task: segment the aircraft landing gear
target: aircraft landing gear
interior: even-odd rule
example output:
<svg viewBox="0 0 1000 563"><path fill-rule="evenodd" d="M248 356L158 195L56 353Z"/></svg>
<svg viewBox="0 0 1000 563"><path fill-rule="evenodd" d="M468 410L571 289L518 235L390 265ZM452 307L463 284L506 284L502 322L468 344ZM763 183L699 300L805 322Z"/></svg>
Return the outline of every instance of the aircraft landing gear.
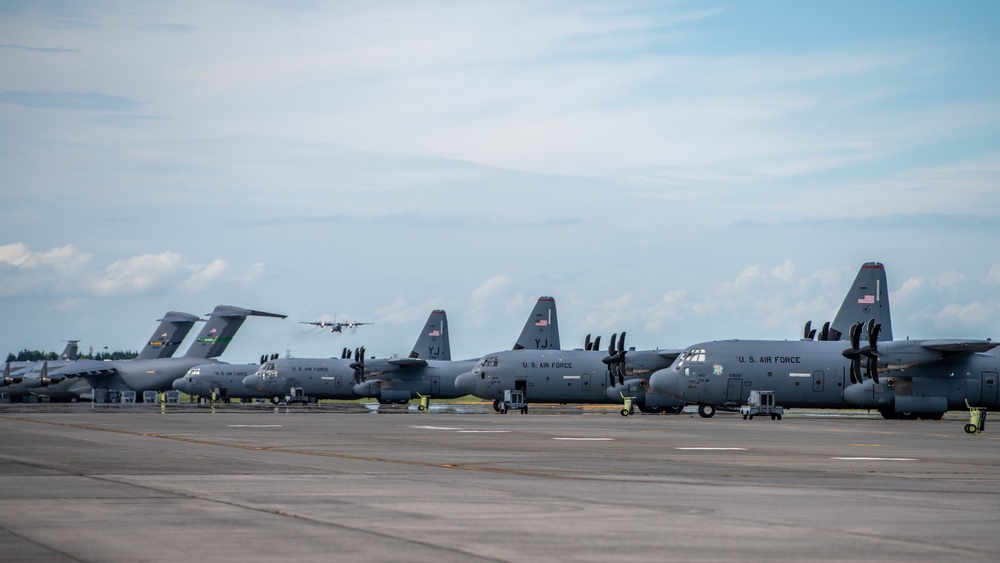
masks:
<svg viewBox="0 0 1000 563"><path fill-rule="evenodd" d="M271 398L272 405L273 404L277 405L281 403L283 399L281 396L276 395Z"/></svg>
<svg viewBox="0 0 1000 563"><path fill-rule="evenodd" d="M698 409L698 414L703 418L710 418L714 416L716 412L716 407L713 405L703 404L699 404Z"/></svg>
<svg viewBox="0 0 1000 563"><path fill-rule="evenodd" d="M501 401L499 400L494 400L493 404L493 408L495 412L501 412Z"/></svg>

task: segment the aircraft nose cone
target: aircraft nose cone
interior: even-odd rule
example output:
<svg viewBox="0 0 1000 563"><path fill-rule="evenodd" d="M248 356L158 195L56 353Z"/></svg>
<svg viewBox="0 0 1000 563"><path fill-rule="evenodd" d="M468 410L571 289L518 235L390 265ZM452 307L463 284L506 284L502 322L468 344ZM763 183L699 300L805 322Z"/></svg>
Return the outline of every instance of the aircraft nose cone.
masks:
<svg viewBox="0 0 1000 563"><path fill-rule="evenodd" d="M177 378L172 383L172 388L179 391L183 392L188 393L188 386L186 378Z"/></svg>
<svg viewBox="0 0 1000 563"><path fill-rule="evenodd" d="M474 395L476 391L476 375L471 372L466 372L456 376L455 385L456 389L460 395Z"/></svg>
<svg viewBox="0 0 1000 563"><path fill-rule="evenodd" d="M649 386L653 391L677 398L681 398L681 394L679 388L679 375L673 368L669 368L657 371L652 374L649 379Z"/></svg>
<svg viewBox="0 0 1000 563"><path fill-rule="evenodd" d="M246 376L242 381L243 385L248 388L255 391L262 389L263 385L262 386L263 381L261 376L256 373Z"/></svg>

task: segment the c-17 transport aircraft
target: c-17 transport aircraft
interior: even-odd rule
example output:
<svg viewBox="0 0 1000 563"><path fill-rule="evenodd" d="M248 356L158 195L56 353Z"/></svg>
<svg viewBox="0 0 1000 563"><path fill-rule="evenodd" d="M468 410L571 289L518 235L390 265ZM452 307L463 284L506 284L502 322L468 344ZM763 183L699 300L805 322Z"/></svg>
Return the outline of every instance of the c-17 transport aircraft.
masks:
<svg viewBox="0 0 1000 563"><path fill-rule="evenodd" d="M160 323L135 359L142 360L172 357L196 322L200 320L196 315L175 311L168 311L159 321ZM90 391L90 384L84 379L77 377L67 377L55 382L47 373L44 378L40 372L26 379L26 384L34 395L46 397L55 401L73 401ZM53 371L61 366L54 366L50 363L47 370Z"/></svg>
<svg viewBox="0 0 1000 563"><path fill-rule="evenodd" d="M219 305L214 309L196 340L190 346L184 356L138 360L124 360L105 362L86 360L49 372L50 383L57 383L66 377L83 377L95 392L85 393L81 398L100 399L109 392L134 391L138 393L145 391L165 391L171 389L172 382L194 366L207 363L222 363L213 359L223 353L237 331L248 316L259 316L285 318L285 315L262 312L225 305Z"/></svg>
<svg viewBox="0 0 1000 563"><path fill-rule="evenodd" d="M884 418L940 418L948 408L964 408L965 398L982 406L996 405L996 354L990 351L998 344L992 341L958 340L916 340L892 341L884 273L881 264L868 263L859 275L875 274L877 283L856 283L841 312L853 300L869 308L851 312L854 317L874 314L866 322L859 318L845 331L850 337L849 341L782 341L734 340L699 343L687 348L670 368L654 373L650 378L650 386L659 391L699 405L699 414L711 417L717 408L734 409L745 403L751 389L774 391L776 404L793 408L878 408ZM863 286L874 288L875 292L857 291ZM862 360L866 362L865 374L860 373ZM859 346L864 339L868 346Z"/></svg>
<svg viewBox="0 0 1000 563"><path fill-rule="evenodd" d="M453 398L461 395L455 390L453 382L459 373L467 372L479 359L451 361L449 330L446 313L440 309L430 314L409 356L405 358L364 359L364 348L356 350L353 361L346 349L341 358L297 359L279 358L266 361L257 372L244 380L244 384L252 390L279 402L295 387L302 387L304 395L318 399L353 399L365 397L376 398L380 404L405 403L421 394L435 398ZM558 325L554 298L543 297L538 299L515 345L522 348L535 348L539 346L559 346Z"/></svg>

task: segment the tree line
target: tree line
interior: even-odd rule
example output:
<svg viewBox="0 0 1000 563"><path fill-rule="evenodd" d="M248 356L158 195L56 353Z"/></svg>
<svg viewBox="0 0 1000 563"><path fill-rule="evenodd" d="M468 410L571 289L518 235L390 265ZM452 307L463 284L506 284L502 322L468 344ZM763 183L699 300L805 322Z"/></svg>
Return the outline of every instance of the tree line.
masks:
<svg viewBox="0 0 1000 563"><path fill-rule="evenodd" d="M39 361L53 361L61 359L59 353L24 349L17 353L8 353L6 362ZM78 354L78 359L86 359L102 361L105 360L115 360L132 359L138 356L138 352L127 350L122 351L104 351L91 354Z"/></svg>

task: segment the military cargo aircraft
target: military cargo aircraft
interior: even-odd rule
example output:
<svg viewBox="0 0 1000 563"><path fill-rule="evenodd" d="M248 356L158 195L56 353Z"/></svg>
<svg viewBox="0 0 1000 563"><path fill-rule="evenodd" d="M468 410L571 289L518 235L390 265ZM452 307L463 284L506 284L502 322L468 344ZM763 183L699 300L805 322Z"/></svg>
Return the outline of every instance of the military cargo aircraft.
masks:
<svg viewBox="0 0 1000 563"><path fill-rule="evenodd" d="M965 398L982 406L996 405L996 354L990 351L998 344L992 341L954 340L916 340L892 341L884 268L881 264L867 263L862 269L843 307L853 310L843 318L855 319L845 331L849 341L785 341L735 340L704 342L687 347L670 368L653 373L649 384L655 390L698 405L700 416L710 417L720 408L733 410L745 403L751 390L774 391L776 403L787 408L877 408L885 418L940 418L949 408L964 408ZM863 359L866 365L863 376L860 368ZM859 346L864 339L868 346Z"/></svg>
<svg viewBox="0 0 1000 563"><path fill-rule="evenodd" d="M243 384L244 380L258 370L261 365L252 363L246 364L211 363L198 365L189 369L182 377L175 380L172 384L173 389L200 399L214 399L229 403L231 399L239 399L243 401L267 397L259 390L251 390Z"/></svg>
<svg viewBox="0 0 1000 563"><path fill-rule="evenodd" d="M60 355L59 360L49 361L37 361L7 362L4 369L4 373L0 380L0 391L6 394L13 399L22 397L30 392L31 384L44 365L59 367L77 359L79 340L69 340Z"/></svg>
<svg viewBox="0 0 1000 563"><path fill-rule="evenodd" d="M505 390L523 391L528 402L587 403L620 403L627 397L643 412L680 412L687 400L651 387L648 382L649 374L668 367L677 359L681 351L668 349L638 350L626 348L624 332L616 345L614 334L606 356L600 353L599 346L590 345L589 338L584 350L549 352L502 352L484 357L471 374L463 374L456 383L462 390L481 398L494 401L494 409L500 412ZM885 322L886 330L890 332L888 300L884 298L884 270L880 264L869 263L862 266L850 293L832 323L827 322L818 333L807 322L803 339L817 338L822 341L837 341L848 329L852 322L875 315Z"/></svg>
<svg viewBox="0 0 1000 563"><path fill-rule="evenodd" d="M321 321L301 322L300 320L300 324L307 324L326 329L327 327L331 332L338 333L342 333L344 329L350 329L352 330L359 326L366 325L370 325L375 323L353 321L344 323L335 321L332 322L328 321Z"/></svg>
<svg viewBox="0 0 1000 563"><path fill-rule="evenodd" d="M301 388L304 395L318 399L352 399L365 397L376 398L380 404L398 403L402 404L421 395L437 398L453 398L461 395L455 390L453 382L459 373L467 372L479 359L451 361L450 341L446 312L437 309L430 314L409 355L405 358L366 359L363 348L356 349L353 358L346 349L340 358L292 359L273 358L264 362L258 372L246 378L243 383L252 390L279 402L289 395L292 388ZM559 339L555 300L551 297L541 297L537 301L514 346L521 349L532 349L542 346L559 346Z"/></svg>
<svg viewBox="0 0 1000 563"><path fill-rule="evenodd" d="M471 372L462 374L455 383L461 394L470 394L486 400L493 400L494 411L505 412L501 405L507 390L523 392L526 403L538 402L587 404L602 403L621 403L624 397L630 397L643 412L680 412L684 405L672 397L648 392L642 382L643 375L670 365L680 350L637 350L625 347L625 332L619 341L613 334L607 354L590 344L587 349L565 350L508 350L487 355L478 362Z"/></svg>
<svg viewBox="0 0 1000 563"><path fill-rule="evenodd" d="M142 360L172 357L196 322L200 320L196 315L169 310L159 321L159 325L143 347L135 359ZM76 377L67 377L55 382L48 374L35 373L25 378L25 383L33 394L55 401L73 401L89 391L90 387L89 383ZM52 371L62 366L49 363L48 370Z"/></svg>
<svg viewBox="0 0 1000 563"><path fill-rule="evenodd" d="M119 393L123 391L165 391L171 389L172 382L196 365L211 363L222 363L213 359L223 353L237 331L248 316L259 316L285 318L285 316L224 305L219 305L214 309L196 340L192 343L183 357L170 357L139 360L122 360L106 362L82 360L57 370L50 370L48 376L49 385L70 377L83 377L94 391L84 393L81 398L95 399L99 402L110 393Z"/></svg>

